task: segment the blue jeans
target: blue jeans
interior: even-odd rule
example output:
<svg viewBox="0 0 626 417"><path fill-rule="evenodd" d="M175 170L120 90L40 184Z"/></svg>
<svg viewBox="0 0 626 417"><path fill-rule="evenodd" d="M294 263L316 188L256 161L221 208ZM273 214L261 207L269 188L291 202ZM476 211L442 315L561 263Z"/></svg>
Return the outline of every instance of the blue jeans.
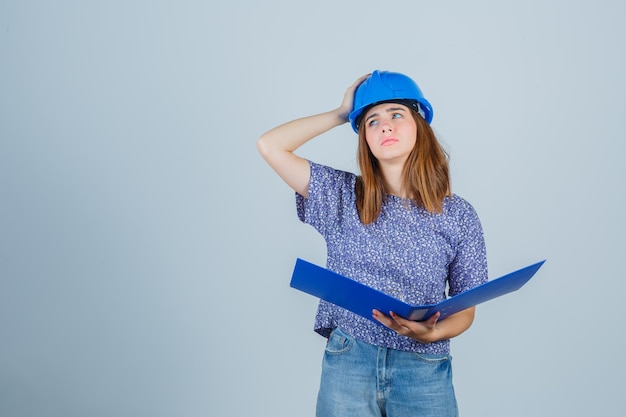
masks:
<svg viewBox="0 0 626 417"><path fill-rule="evenodd" d="M457 405L452 380L451 357L447 355L419 354L378 347L356 340L336 328L330 336L325 349L320 388L317 401L317 417L441 417L458 417Z"/></svg>

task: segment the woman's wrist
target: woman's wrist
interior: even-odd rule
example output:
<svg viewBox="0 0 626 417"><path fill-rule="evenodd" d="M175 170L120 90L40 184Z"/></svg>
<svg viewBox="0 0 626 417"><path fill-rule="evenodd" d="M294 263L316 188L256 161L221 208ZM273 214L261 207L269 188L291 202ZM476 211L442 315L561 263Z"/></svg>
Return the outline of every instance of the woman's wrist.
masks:
<svg viewBox="0 0 626 417"><path fill-rule="evenodd" d="M347 109L348 110L341 108L343 107L339 107L332 111L332 112L337 118L340 122L340 124L344 124L344 123L348 122L348 118L351 110Z"/></svg>
<svg viewBox="0 0 626 417"><path fill-rule="evenodd" d="M442 340L438 327L435 327L428 332L418 336L418 337L414 338L419 342L423 344L428 344L436 342L440 340Z"/></svg>

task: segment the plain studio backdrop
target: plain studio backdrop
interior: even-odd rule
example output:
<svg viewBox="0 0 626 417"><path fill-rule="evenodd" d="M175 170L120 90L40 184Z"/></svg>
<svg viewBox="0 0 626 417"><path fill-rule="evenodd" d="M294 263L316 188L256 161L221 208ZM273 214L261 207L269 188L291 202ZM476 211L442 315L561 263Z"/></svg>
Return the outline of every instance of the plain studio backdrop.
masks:
<svg viewBox="0 0 626 417"><path fill-rule="evenodd" d="M433 127L450 155L453 191L470 201L479 213L486 235L490 279L546 258L545 266L522 290L479 306L473 328L452 342L455 384L462 416L567 416L616 415L623 405L624 341L624 180L626 66L623 59L626 7L622 1L290 1L144 1L2 1L0 5L0 416L313 416L324 342L312 329L317 299L288 287L297 256L324 266L326 252L321 236L297 220L293 194L258 156L255 140L280 122L336 108L346 88L359 76L376 69L404 72L416 80L434 107ZM356 136L346 124L302 147L300 155L343 169L356 171Z"/></svg>

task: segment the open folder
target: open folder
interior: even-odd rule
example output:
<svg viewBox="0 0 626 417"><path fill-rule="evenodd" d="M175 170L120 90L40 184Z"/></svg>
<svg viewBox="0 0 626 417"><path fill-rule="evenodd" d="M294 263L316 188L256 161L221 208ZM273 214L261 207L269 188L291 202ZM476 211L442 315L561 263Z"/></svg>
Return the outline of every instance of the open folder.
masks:
<svg viewBox="0 0 626 417"><path fill-rule="evenodd" d="M371 320L375 321L372 316L372 310L376 309L386 314L392 311L400 316L410 320L419 321L427 319L437 312L441 313L440 320L465 309L517 290L527 283L543 264L545 260L536 263L487 282L435 304L427 305L411 305L349 278L319 266L298 258L291 279L290 286L297 289L344 308Z"/></svg>

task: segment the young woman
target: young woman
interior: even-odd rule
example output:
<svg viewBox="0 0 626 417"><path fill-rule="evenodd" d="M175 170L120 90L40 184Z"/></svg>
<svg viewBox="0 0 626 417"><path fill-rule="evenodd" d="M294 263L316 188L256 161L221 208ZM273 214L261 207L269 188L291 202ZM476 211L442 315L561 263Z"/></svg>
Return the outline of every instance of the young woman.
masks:
<svg viewBox="0 0 626 417"><path fill-rule="evenodd" d="M327 243L327 268L412 304L433 304L487 281L486 251L480 222L470 203L451 192L447 156L431 129L432 108L415 82L404 74L382 71L375 71L358 79L346 91L341 105L334 110L288 122L265 133L258 141L258 149L265 160L296 193L297 212L300 219L320 232ZM474 320L474 307L439 321L439 313L422 322L409 321L391 312L373 310L373 321L321 300L315 320L315 330L328 339L325 351L316 414L321 417L374 416L457 416L457 407L452 380L449 340L468 329ZM341 171L303 159L294 153L301 145L326 131L349 121L358 136L358 159L361 175Z"/></svg>

